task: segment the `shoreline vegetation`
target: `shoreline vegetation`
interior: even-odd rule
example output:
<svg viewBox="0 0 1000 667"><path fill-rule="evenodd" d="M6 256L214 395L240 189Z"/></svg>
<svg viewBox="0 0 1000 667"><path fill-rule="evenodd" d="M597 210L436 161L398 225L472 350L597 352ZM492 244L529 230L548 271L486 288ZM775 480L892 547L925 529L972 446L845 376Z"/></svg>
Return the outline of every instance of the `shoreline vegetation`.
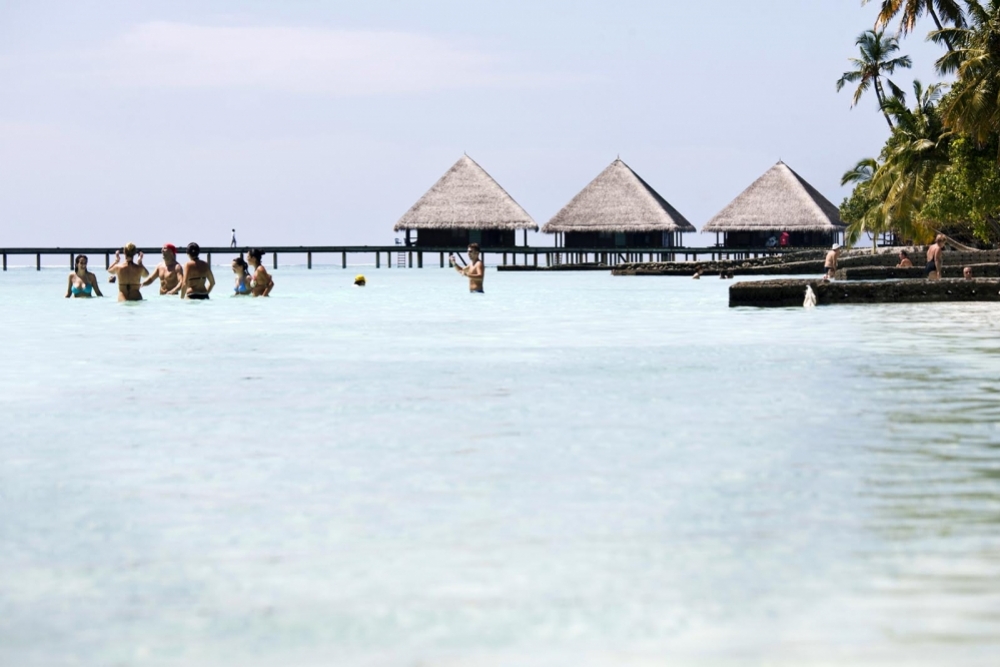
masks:
<svg viewBox="0 0 1000 667"><path fill-rule="evenodd" d="M912 244L928 244L938 232L980 248L995 247L1000 238L1000 0L884 0L874 26L856 37L857 56L850 59L851 67L836 83L837 90L852 89L852 108L870 91L888 125L889 136L875 157L862 158L842 176L842 185L855 184L852 192L840 206L841 219L848 224L846 243L853 247L866 232L873 237L873 250L879 237L890 237ZM901 53L901 41L914 34L921 21L932 26L925 38L941 47L942 54L935 62L935 70L944 80L927 85L915 80L908 89L891 79L912 67L912 58Z"/></svg>

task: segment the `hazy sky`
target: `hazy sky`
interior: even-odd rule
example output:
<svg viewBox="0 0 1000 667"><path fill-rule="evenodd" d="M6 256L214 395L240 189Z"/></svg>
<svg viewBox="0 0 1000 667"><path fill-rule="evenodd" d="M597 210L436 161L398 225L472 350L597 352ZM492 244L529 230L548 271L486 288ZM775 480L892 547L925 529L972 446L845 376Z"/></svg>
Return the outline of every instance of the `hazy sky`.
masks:
<svg viewBox="0 0 1000 667"><path fill-rule="evenodd" d="M859 0L796 0L685 2L507 0L503 2L369 0L365 2L230 0L2 0L0 15L0 246L183 243L228 244L230 227L236 226L242 244L392 243L394 223L465 151L491 173L541 226L618 154L699 228L780 157L836 203L845 195L838 178L854 161L877 152L888 130L870 98L852 112L849 93L836 94L835 81L847 67L856 35L872 24L875 3L862 8ZM927 25L902 44L918 66L894 79L908 89L914 76L930 81L937 48L922 41ZM689 246L711 240L689 235Z"/></svg>

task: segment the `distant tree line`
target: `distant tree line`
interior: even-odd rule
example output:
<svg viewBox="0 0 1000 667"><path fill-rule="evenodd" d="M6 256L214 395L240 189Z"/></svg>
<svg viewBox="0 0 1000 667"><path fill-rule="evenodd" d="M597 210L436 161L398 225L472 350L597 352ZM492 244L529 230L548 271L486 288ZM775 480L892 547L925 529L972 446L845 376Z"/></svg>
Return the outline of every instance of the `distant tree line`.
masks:
<svg viewBox="0 0 1000 667"><path fill-rule="evenodd" d="M853 88L853 107L869 91L873 93L891 132L877 157L864 158L842 176L842 184L854 183L853 193L841 204L841 216L848 225L848 242L853 245L866 231L874 237L890 232L906 242L927 243L938 231L971 244L991 245L1000 240L1000 0L882 0L876 24L857 38L858 56L851 59L852 68L837 81L837 90ZM913 32L922 18L931 18L934 28L926 37L945 51L935 64L939 74L953 79L950 83L912 84L912 98L889 77L913 66L910 57L900 54L900 39Z"/></svg>

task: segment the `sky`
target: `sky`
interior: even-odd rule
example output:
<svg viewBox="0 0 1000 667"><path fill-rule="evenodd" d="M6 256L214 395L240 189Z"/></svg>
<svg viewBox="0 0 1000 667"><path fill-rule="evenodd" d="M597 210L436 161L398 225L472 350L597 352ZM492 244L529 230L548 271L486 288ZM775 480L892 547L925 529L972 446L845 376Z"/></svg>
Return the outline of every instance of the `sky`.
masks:
<svg viewBox="0 0 1000 667"><path fill-rule="evenodd" d="M873 24L876 2L862 8L860 0L665 2L566 0L452 0L339 2L331 0L2 0L0 15L0 247L187 244L227 245L234 226L242 245L392 244L394 223L465 152L477 161L542 225L618 156L699 228L780 158L838 205L846 194L839 177L859 159L877 154L888 132L872 97L851 110L851 93L835 91L835 82L848 67L856 36ZM933 82L938 47L925 42L926 22L902 44L916 66L893 77L907 91L914 77ZM705 245L710 236L688 235L686 245ZM532 245L551 245L551 236L530 235Z"/></svg>

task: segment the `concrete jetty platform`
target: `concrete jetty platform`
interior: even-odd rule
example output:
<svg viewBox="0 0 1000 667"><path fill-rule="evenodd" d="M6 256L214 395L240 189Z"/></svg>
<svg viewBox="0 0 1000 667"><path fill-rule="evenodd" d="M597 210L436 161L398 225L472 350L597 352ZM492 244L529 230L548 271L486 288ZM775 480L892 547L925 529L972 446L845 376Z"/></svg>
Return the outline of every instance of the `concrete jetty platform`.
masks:
<svg viewBox="0 0 1000 667"><path fill-rule="evenodd" d="M973 280L947 279L937 281L919 280L874 281L866 282L807 280L773 280L735 283L729 289L729 307L802 307L807 286L811 286L817 298L817 305L898 303L996 301L1000 301L1000 280L982 278Z"/></svg>
<svg viewBox="0 0 1000 667"><path fill-rule="evenodd" d="M837 278L844 280L882 280L905 279L927 279L923 267L900 268L876 266L867 267L851 267L840 269L837 273ZM972 269L974 278L995 278L1000 277L1000 264L967 264ZM963 278L963 265L950 265L946 264L943 268L944 278Z"/></svg>

